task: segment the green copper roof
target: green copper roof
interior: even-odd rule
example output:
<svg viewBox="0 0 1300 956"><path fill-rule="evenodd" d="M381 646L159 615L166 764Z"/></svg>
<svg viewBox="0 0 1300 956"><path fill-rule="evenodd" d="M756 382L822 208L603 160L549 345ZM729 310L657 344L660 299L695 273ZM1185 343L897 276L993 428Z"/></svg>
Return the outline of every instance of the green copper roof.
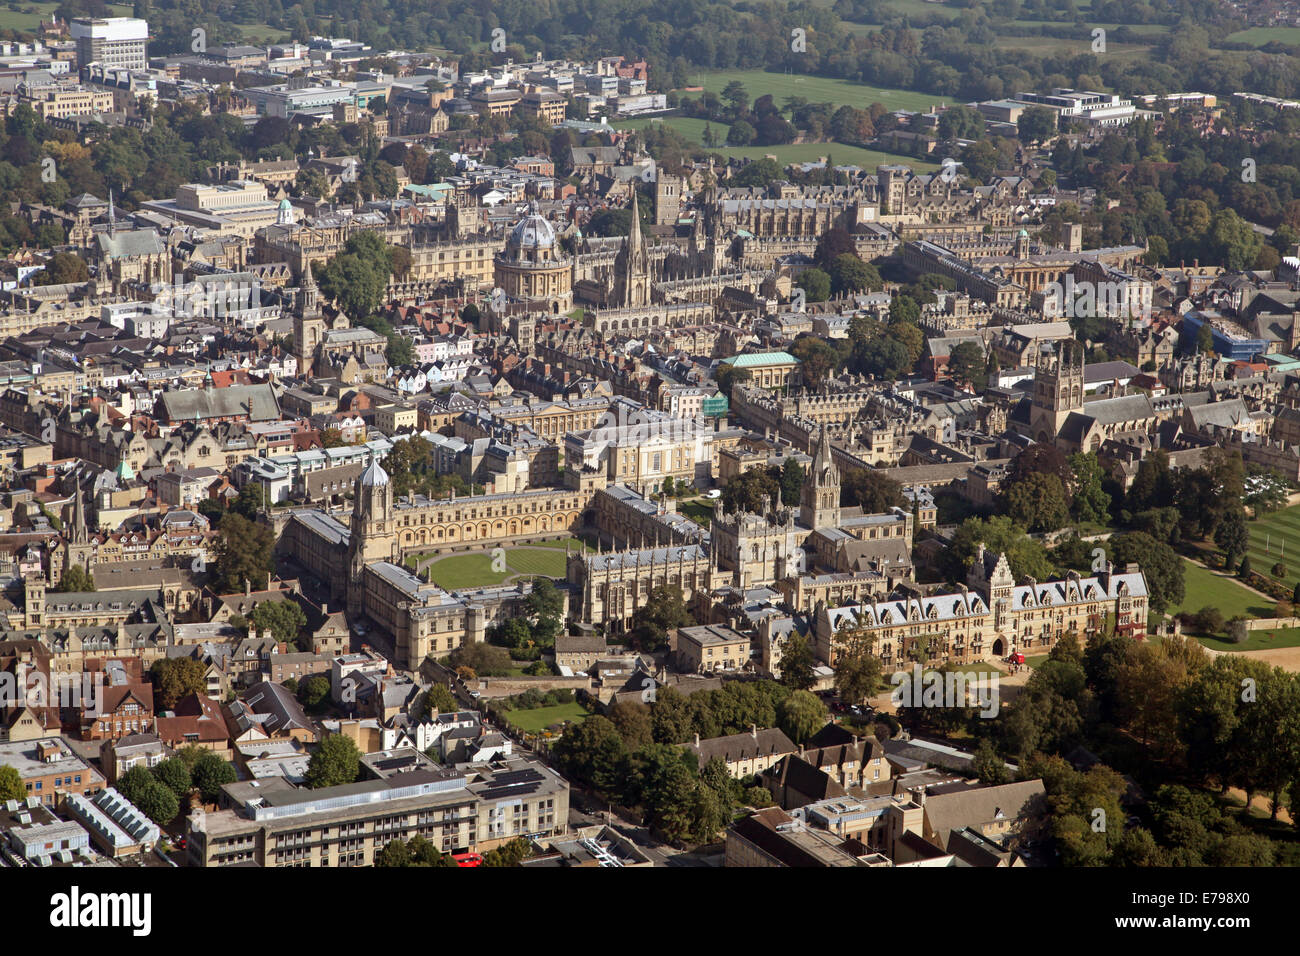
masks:
<svg viewBox="0 0 1300 956"><path fill-rule="evenodd" d="M798 364L799 360L794 357L787 352L779 351L780 352L757 353L748 353L723 360L722 364L734 365L736 367L748 368L771 365L790 364Z"/></svg>

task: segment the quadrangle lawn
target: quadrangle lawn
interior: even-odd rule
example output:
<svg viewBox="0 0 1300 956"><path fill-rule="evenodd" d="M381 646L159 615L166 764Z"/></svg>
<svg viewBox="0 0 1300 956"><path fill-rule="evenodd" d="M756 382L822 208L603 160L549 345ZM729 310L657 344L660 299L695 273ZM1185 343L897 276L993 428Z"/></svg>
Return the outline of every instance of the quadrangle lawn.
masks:
<svg viewBox="0 0 1300 956"><path fill-rule="evenodd" d="M539 733L553 724L563 721L579 722L589 715L579 703L572 703L528 709L506 711L505 716L513 724L528 733Z"/></svg>
<svg viewBox="0 0 1300 956"><path fill-rule="evenodd" d="M429 568L432 582L445 589L451 590L499 585L516 575L541 576L559 579L565 578L567 558L563 549L564 541L534 545L506 547L506 571L493 571L491 550L449 555L436 560ZM421 558L417 554L406 558L406 565L412 569ZM574 541L570 546L576 548L582 543Z"/></svg>

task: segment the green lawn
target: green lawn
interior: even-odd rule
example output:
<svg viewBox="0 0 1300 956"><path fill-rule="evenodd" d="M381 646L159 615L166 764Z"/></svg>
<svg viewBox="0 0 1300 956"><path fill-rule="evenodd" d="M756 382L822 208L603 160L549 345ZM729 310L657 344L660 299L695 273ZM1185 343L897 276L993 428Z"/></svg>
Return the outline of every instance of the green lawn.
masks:
<svg viewBox="0 0 1300 956"><path fill-rule="evenodd" d="M58 2L22 2L17 4L19 10L14 10L8 6L0 7L0 28L22 31L34 32L42 21L49 21L51 16L62 4ZM133 6L130 4L109 4L109 16L133 16Z"/></svg>
<svg viewBox="0 0 1300 956"><path fill-rule="evenodd" d="M923 112L932 105L953 99L932 94L900 89L875 87L843 79L752 70L725 70L698 75L692 78L692 84L718 94L733 80L740 80L752 100L771 94L779 108L789 96L799 96L813 103L830 102L836 106L847 105L864 108L877 101L890 110L903 109ZM691 97L699 94L685 93Z"/></svg>
<svg viewBox="0 0 1300 956"><path fill-rule="evenodd" d="M714 514L714 504L707 500L692 500L679 503L678 508L680 513L694 521L702 527L707 529L710 525Z"/></svg>
<svg viewBox="0 0 1300 956"><path fill-rule="evenodd" d="M588 552L595 552L595 548L578 537L567 539L531 542L526 546L532 548L548 548L561 550L570 549L574 551L584 550Z"/></svg>
<svg viewBox="0 0 1300 956"><path fill-rule="evenodd" d="M1032 669L1036 669L1044 663L1050 658L1050 654L1045 654L1041 655L1027 656L1026 655L1025 664Z"/></svg>
<svg viewBox="0 0 1300 956"><path fill-rule="evenodd" d="M528 733L539 733L553 724L563 721L581 722L589 714L579 703L572 703L529 709L505 711L505 716L511 723Z"/></svg>
<svg viewBox="0 0 1300 956"><path fill-rule="evenodd" d="M1166 610L1172 614L1181 611L1195 612L1206 606L1216 606L1227 619L1239 615L1255 617L1271 617L1273 613L1272 603L1228 578L1221 577L1198 565L1184 559L1185 577L1185 599L1177 606Z"/></svg>
<svg viewBox="0 0 1300 956"><path fill-rule="evenodd" d="M871 170L880 164L903 163L919 171L929 171L939 168L938 164L926 162L905 156L837 143L802 143L776 146L726 147L720 146L709 150L724 156L734 156L756 159L773 154L781 165L799 162L813 162L825 157L836 165L855 165ZM703 132L707 121L690 117L671 116L660 118L644 117L615 123L619 129L640 129L656 123L667 125L695 145L703 146ZM729 126L724 123L711 123L712 128L720 142L724 142Z"/></svg>
<svg viewBox="0 0 1300 956"><path fill-rule="evenodd" d="M1300 573L1300 505L1281 510L1249 523L1250 545L1248 552L1253 570L1272 577L1272 568L1278 561L1287 566L1287 574L1275 578L1290 586L1296 578L1291 572L1292 566Z"/></svg>
<svg viewBox="0 0 1300 956"><path fill-rule="evenodd" d="M1230 34L1225 39L1232 42L1246 43L1261 47L1273 42L1278 42L1289 45L1300 45L1300 27L1256 27Z"/></svg>
<svg viewBox="0 0 1300 956"><path fill-rule="evenodd" d="M564 553L554 548L512 548L507 550L507 563L512 570L518 573L547 576L553 578L563 578L566 574L566 557Z"/></svg>
<svg viewBox="0 0 1300 956"><path fill-rule="evenodd" d="M1194 636L1196 640L1204 646L1218 651L1233 652L1273 649L1300 646L1300 628L1251 631L1245 643L1234 643L1221 637Z"/></svg>
<svg viewBox="0 0 1300 956"><path fill-rule="evenodd" d="M502 584L513 572L508 570L504 572L493 572L492 567L492 555L486 552L475 552L444 557L433 563L429 569L432 582L447 590L496 585Z"/></svg>
<svg viewBox="0 0 1300 956"><path fill-rule="evenodd" d="M498 585L517 575L531 576L536 575L562 579L566 574L567 557L563 551L564 541L540 543L536 545L513 546L506 549L506 571L492 571L492 555L490 551L473 552L450 555L436 560L429 568L432 582L447 590ZM410 554L405 560L407 567L414 568L422 556ZM576 539L570 539L570 548L582 547L589 551L594 550Z"/></svg>

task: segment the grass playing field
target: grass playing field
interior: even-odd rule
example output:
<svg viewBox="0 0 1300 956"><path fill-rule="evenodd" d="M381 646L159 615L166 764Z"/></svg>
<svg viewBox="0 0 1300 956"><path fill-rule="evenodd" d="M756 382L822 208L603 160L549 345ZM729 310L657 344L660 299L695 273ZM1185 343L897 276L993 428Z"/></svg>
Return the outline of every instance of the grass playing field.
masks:
<svg viewBox="0 0 1300 956"><path fill-rule="evenodd" d="M62 4L58 2L22 2L16 4L17 10L7 5L0 9L0 28L34 32L42 21L49 21L51 16ZM129 4L109 4L109 16L132 16L133 6Z"/></svg>
<svg viewBox="0 0 1300 956"><path fill-rule="evenodd" d="M581 705L576 702L565 704L529 709L505 711L505 716L513 724L528 733L539 733L553 724L563 721L581 722L588 715Z"/></svg>
<svg viewBox="0 0 1300 956"><path fill-rule="evenodd" d="M1227 620L1235 616L1270 617L1273 613L1273 606L1266 599L1243 587L1230 578L1222 577L1194 563L1184 560L1185 576L1185 596L1180 605L1166 609L1171 614L1181 611L1195 612L1206 606L1216 606ZM1234 645L1238 650L1242 645Z"/></svg>
<svg viewBox="0 0 1300 956"><path fill-rule="evenodd" d="M1278 511L1254 521L1249 522L1250 544L1248 551L1252 569L1290 585L1300 576L1300 505ZM1273 575L1272 568L1278 561L1287 566L1287 574L1279 576Z"/></svg>
<svg viewBox="0 0 1300 956"><path fill-rule="evenodd" d="M783 106L786 97L797 96L814 103L829 102L836 106L849 105L864 109L877 101L890 110L903 109L923 112L933 105L944 101L945 97L907 90L875 87L842 79L783 73L771 73L760 70L725 70L697 75L692 78L693 84L718 94L733 80L741 81L752 101L766 95L772 95L778 107Z"/></svg>
<svg viewBox="0 0 1300 956"><path fill-rule="evenodd" d="M773 155L782 166L790 163L817 161L825 156L834 165L856 165L870 170L881 164L904 163L920 171L937 170L938 164L925 162L894 154L836 143L803 143L777 146L728 147L720 146L710 150L725 156L756 158ZM724 142L729 126L724 123L708 123L704 120L690 117L672 116L655 119L646 117L622 121L615 124L620 129L638 129L660 123L676 131L693 144L703 146L703 131L708 124L717 136L719 142Z"/></svg>

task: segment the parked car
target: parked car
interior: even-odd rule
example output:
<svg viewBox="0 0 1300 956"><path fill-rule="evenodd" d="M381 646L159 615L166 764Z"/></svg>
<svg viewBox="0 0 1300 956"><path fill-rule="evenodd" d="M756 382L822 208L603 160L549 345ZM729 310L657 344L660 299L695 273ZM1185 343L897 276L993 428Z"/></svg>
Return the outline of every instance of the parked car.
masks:
<svg viewBox="0 0 1300 956"><path fill-rule="evenodd" d="M719 489L713 489L708 491L705 495L706 498L711 499L717 499L721 497L722 493Z"/></svg>

